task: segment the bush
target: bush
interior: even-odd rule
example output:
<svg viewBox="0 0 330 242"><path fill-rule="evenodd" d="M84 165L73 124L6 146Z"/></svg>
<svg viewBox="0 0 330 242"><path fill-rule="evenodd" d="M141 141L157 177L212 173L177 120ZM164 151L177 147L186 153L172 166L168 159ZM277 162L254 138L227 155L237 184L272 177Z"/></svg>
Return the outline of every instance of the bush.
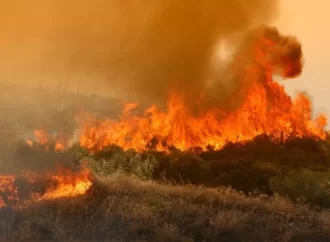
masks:
<svg viewBox="0 0 330 242"><path fill-rule="evenodd" d="M75 143L69 148L67 152L71 153L73 155L73 159L78 163L80 163L84 161L89 155L89 151L86 149L80 146L79 143Z"/></svg>
<svg viewBox="0 0 330 242"><path fill-rule="evenodd" d="M245 158L229 160L217 160L211 161L209 165L211 172L214 177L214 185L220 185L229 186L237 190L242 191L246 193L252 192L254 190L258 190L264 193L271 195L272 193L268 183L269 178L280 174L280 169L276 165L269 162L265 162L245 157Z"/></svg>
<svg viewBox="0 0 330 242"><path fill-rule="evenodd" d="M274 177L270 179L270 185L273 191L278 194L289 198L293 201L296 202L300 200L304 201L312 206L317 206L326 208L330 208L330 194L328 186L330 179L329 172L315 172L307 169L303 169L297 172L292 172L287 175L283 177Z"/></svg>
<svg viewBox="0 0 330 242"><path fill-rule="evenodd" d="M129 172L144 180L149 180L155 177L154 176L155 171L159 165L159 163L157 159L152 155L148 154L147 155L141 154L136 154L134 157L130 158L130 170Z"/></svg>
<svg viewBox="0 0 330 242"><path fill-rule="evenodd" d="M284 181L284 177L278 177L281 174L287 174L291 171L296 171L299 169L307 169L311 171L318 172L326 170L330 168L330 140L320 141L311 138L295 139L290 140L284 143L274 143L268 137L260 136L253 140L245 143L233 144L230 143L220 150L214 150L210 149L205 151L198 149L183 152L175 149L168 153L164 152L158 152L150 150L142 153L133 150L125 151L121 147L114 145L109 146L92 155L87 152L83 149L78 147L74 150L75 157L83 161L87 158L90 162L95 172L100 175L108 176L116 172L137 176L144 180L149 179L184 184L189 183L210 186L229 186L237 190L245 192L247 194L256 190L272 196L272 191L286 193L279 188ZM268 183L273 176L277 176L272 182L272 186ZM294 201L302 195L294 196L292 195ZM290 173L290 177L296 175Z"/></svg>
<svg viewBox="0 0 330 242"><path fill-rule="evenodd" d="M128 175L132 175L137 177L143 180L149 180L154 178L154 174L159 165L158 161L153 155L149 154L145 154L137 153L133 151L128 151L124 152L122 151L115 153L113 149L111 152L106 154L106 158L102 158L102 156L91 157L88 161L91 167L96 174L102 176L108 176L115 173L122 173Z"/></svg>
<svg viewBox="0 0 330 242"><path fill-rule="evenodd" d="M199 156L193 153L187 152L175 152L170 155L169 160L170 166L168 170L168 175L170 175L169 179L173 179L178 182L197 184L206 183L210 181L211 179L210 173L208 165L205 160L204 160Z"/></svg>

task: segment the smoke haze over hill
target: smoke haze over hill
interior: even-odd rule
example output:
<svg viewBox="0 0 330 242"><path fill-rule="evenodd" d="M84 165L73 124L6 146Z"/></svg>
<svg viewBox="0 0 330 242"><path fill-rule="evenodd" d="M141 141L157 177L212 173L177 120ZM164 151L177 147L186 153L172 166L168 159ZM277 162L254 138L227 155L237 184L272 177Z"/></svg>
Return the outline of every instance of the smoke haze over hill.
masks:
<svg viewBox="0 0 330 242"><path fill-rule="evenodd" d="M60 79L63 85L82 86L88 89L102 90L104 92L124 93L132 97L145 98L149 100L162 99L168 94L169 89L183 90L194 98L203 89L210 74L210 62L214 54L215 47L220 39L232 38L233 34L246 31L253 26L271 21L277 14L277 1L251 0L223 1L211 0L206 1L194 0L189 2L179 2L174 0L148 1L141 2L132 0L123 2L115 0L77 1L46 1L35 0L28 3L15 0L7 1L1 3L0 26L3 30L1 38L0 80L31 84L40 84L44 86L57 86Z"/></svg>

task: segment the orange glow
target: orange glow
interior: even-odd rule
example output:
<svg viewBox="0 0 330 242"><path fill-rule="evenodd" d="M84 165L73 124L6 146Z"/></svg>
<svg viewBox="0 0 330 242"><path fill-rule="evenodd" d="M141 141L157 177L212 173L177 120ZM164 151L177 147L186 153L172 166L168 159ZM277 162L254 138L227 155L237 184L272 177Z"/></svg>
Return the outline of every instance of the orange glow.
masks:
<svg viewBox="0 0 330 242"><path fill-rule="evenodd" d="M29 139L27 139L26 142L30 148L31 147L33 146L33 141L32 141Z"/></svg>
<svg viewBox="0 0 330 242"><path fill-rule="evenodd" d="M81 169L80 171L74 172L70 170L59 167L55 173L37 174L30 172L24 172L26 173L20 177L24 178L28 183L29 187L38 186L45 186L44 192L29 191L29 196L27 200L21 201L18 190L19 186L16 182L17 177L12 175L0 176L0 208L9 204L17 205L25 202L34 201L49 200L76 196L85 194L89 188L93 185L93 182L89 170L86 168Z"/></svg>
<svg viewBox="0 0 330 242"><path fill-rule="evenodd" d="M260 32L256 31L243 47L229 67L233 75L238 78L240 89L235 91L224 106L232 107L236 100L243 100L238 107L227 111L223 108L217 108L202 110L198 116L192 114L182 98L176 90L171 93L167 104L167 108L164 112L154 105L145 110L144 115L139 116L132 115L132 110L138 106L134 104L129 104L123 108L123 112L119 120L97 120L93 119L86 122L82 129L80 144L92 152L101 150L106 146L114 144L126 149L135 149L139 151L151 149L165 151L172 146L182 150L199 147L205 150L210 146L216 149L220 149L228 142L244 142L264 134L270 136L274 142L287 140L291 138L309 136L318 139L324 139L327 120L323 114L314 119L312 118L311 101L305 94L300 94L293 100L286 93L283 86L273 80L274 73L285 78L293 78L300 74L302 69L302 57L300 45L294 37L283 37L273 29L262 29ZM202 107L204 95L203 90L198 101Z"/></svg>
<svg viewBox="0 0 330 242"><path fill-rule="evenodd" d="M31 147L35 144L41 145L45 147L46 151L52 149L57 152L60 152L65 150L68 146L67 142L64 138L64 135L58 134L54 135L50 135L46 130L40 129L34 131L34 141L30 140L32 139L28 139L27 138L26 143Z"/></svg>
<svg viewBox="0 0 330 242"><path fill-rule="evenodd" d="M7 199L10 201L17 200L17 189L14 185L15 177L11 175L5 176L1 176L0 174L0 208L4 206L5 206L5 202L2 197L1 195L3 194L7 194Z"/></svg>
<svg viewBox="0 0 330 242"><path fill-rule="evenodd" d="M211 111L206 113L200 117L193 117L184 106L179 97L174 94L171 97L167 108L167 112L163 112L153 106L146 110L144 117L135 117L125 113L119 121L107 120L103 121L93 120L86 124L83 131L80 142L82 146L92 151L100 150L109 145L114 144L121 146L125 149L135 149L140 151L148 149L151 145L153 139L157 139L154 149L160 151L164 151L171 145L179 149L184 150L195 147L201 147L204 151L210 145L217 149L221 149L228 141L233 142L241 142L250 140L259 135L266 134L272 137L274 141L279 140L285 141L290 138L295 137L311 136L322 139L326 137L324 129L327 122L326 118L322 115L313 121L311 118L311 103L307 97L301 94L292 102L289 98L267 110L267 101L265 92L261 87L253 86L253 95L249 95L243 105L236 111L230 114L225 118L221 120L217 120L217 111ZM276 83L273 83L275 88L282 94L283 89ZM287 109L287 113L281 111Z"/></svg>
<svg viewBox="0 0 330 242"><path fill-rule="evenodd" d="M89 171L85 168L80 172L76 174L69 170L60 169L60 174L50 176L53 182L54 180L55 185L51 187L47 188L46 192L40 198L40 200L44 200L55 199L65 197L72 197L85 194L86 192L93 184L91 180Z"/></svg>
<svg viewBox="0 0 330 242"><path fill-rule="evenodd" d="M2 198L0 196L0 208L1 208L5 206L6 206L6 205Z"/></svg>

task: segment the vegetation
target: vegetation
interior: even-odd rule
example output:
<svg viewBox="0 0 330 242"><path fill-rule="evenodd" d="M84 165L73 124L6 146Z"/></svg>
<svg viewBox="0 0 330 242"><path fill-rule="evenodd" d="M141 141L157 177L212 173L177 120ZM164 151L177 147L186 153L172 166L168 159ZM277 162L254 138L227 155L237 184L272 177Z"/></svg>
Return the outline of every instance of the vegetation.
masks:
<svg viewBox="0 0 330 242"><path fill-rule="evenodd" d="M329 188L330 176L329 172L316 172L304 169L297 172L291 172L287 175L283 177L274 177L270 179L270 183L273 191L281 195L289 198L294 201L299 201L307 203L311 205L326 208L330 208L330 192Z"/></svg>
<svg viewBox="0 0 330 242"><path fill-rule="evenodd" d="M113 115L121 109L117 107L110 111L100 104L110 102L95 96L85 96L79 93L75 102L57 107L55 99L51 102L52 106L39 109L31 103L30 108L14 103L0 101L0 106L8 109L8 113L0 118L0 124L3 132L0 138L0 173L14 173L23 170L43 171L51 168L60 162L63 166L74 167L81 162L87 162L97 178L94 186L86 195L69 199L57 200L32 204L25 208L15 209L8 207L0 209L0 241L70 241L74 240L121 241L330 241L329 231L330 217L325 210L330 208L330 137L325 141L318 141L311 138L295 139L285 142L275 144L267 137L261 136L244 144L229 144L220 151L210 150L203 152L197 148L184 152L173 149L169 154L150 150L142 153L131 150L125 151L119 146L110 146L93 154L76 144L63 152L46 151L42 146L29 147L22 136L31 136L33 129L42 127L55 132L61 130L73 137L75 126L73 115L80 107L98 117ZM32 98L23 99L23 95L18 95L24 104ZM73 97L67 94L67 100Z"/></svg>
<svg viewBox="0 0 330 242"><path fill-rule="evenodd" d="M229 242L246 241L329 241L330 237L326 230L325 223L313 212L303 205L295 205L283 198L276 196L270 199L261 196L255 197L247 197L228 188L221 188L215 189L188 185L180 186L161 185L154 182L148 182L120 176L113 176L104 180L98 181L88 194L71 199L57 200L33 204L27 208L15 211L8 208L0 210L0 240L21 241L144 241L223 241Z"/></svg>
<svg viewBox="0 0 330 242"><path fill-rule="evenodd" d="M134 176L143 180L148 180L152 179L161 183L174 184L187 184L202 185L210 187L226 186L243 192L247 195L254 193L261 193L269 195L279 194L288 198L294 202L303 201L314 207L330 208L330 193L329 189L330 179L330 172L328 172L330 161L328 154L330 147L326 141L317 141L309 138L299 139L293 139L285 143L275 144L267 137L258 137L254 140L243 144L229 144L223 149L219 151L210 150L206 152L197 153L192 151L186 152L176 151L165 153L151 151L140 153L131 150L125 151L116 146L110 146L100 152L80 158L82 160L88 160L95 173L101 176L109 176L116 173Z"/></svg>

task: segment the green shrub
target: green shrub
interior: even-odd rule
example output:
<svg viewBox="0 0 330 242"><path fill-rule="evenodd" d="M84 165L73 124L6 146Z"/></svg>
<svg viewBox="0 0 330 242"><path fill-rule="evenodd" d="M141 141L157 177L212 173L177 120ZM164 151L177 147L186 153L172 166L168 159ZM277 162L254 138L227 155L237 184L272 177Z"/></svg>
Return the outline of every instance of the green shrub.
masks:
<svg viewBox="0 0 330 242"><path fill-rule="evenodd" d="M68 150L73 156L76 161L81 162L85 159L90 155L88 150L80 146L79 143L76 143L72 145Z"/></svg>
<svg viewBox="0 0 330 242"><path fill-rule="evenodd" d="M147 180L154 178L154 173L157 168L159 164L158 160L153 156L149 154L145 155L141 154L136 154L134 157L130 158L130 172L140 178L140 179Z"/></svg>
<svg viewBox="0 0 330 242"><path fill-rule="evenodd" d="M291 171L295 171L299 169L307 169L311 171L318 172L329 169L330 165L330 140L320 141L311 138L297 139L293 139L284 143L275 143L266 137L262 136L251 141L241 144L229 144L220 150L208 150L203 152L202 150L188 151L183 152L178 150L173 149L170 153L150 151L140 153L134 150L125 151L121 147L114 145L109 146L91 155L82 148L76 147L75 156L82 160L89 159L94 171L98 174L108 176L115 172L119 172L129 175L134 175L144 180L149 179L166 182L181 183L202 184L208 186L229 186L237 190L249 193L255 190L272 195L273 191L281 193L285 193L288 189L284 192L280 188L285 181L285 177L277 177L281 174L287 174ZM300 197L302 192L298 191L298 195L290 195L294 201ZM289 174L290 179L297 179L295 174ZM323 203L321 202L308 201L311 203ZM278 178L271 179L274 175ZM270 178L273 182L270 186Z"/></svg>
<svg viewBox="0 0 330 242"><path fill-rule="evenodd" d="M97 160L90 158L88 161L92 169L97 175L102 176L108 176L116 172L121 172L126 173L127 168L127 158L124 156L117 154L115 154L112 158L107 160L102 158L103 159Z"/></svg>
<svg viewBox="0 0 330 242"><path fill-rule="evenodd" d="M103 159L100 155L92 157L88 160L91 167L96 174L102 176L108 176L115 173L122 173L128 175L133 175L143 180L148 180L154 178L154 173L159 165L158 161L153 155L149 154L143 154L132 151L125 151L127 152L119 151L116 154L113 149L107 150L107 154L102 157L107 157Z"/></svg>
<svg viewBox="0 0 330 242"><path fill-rule="evenodd" d="M307 169L303 169L297 172L292 172L285 176L279 177L281 176L274 177L270 179L270 185L273 191L278 194L289 198L295 202L300 200L304 201L312 206L317 206L326 208L330 208L330 191L328 187L330 180L329 172L315 172Z"/></svg>
<svg viewBox="0 0 330 242"><path fill-rule="evenodd" d="M258 190L267 194L271 194L271 190L268 183L269 178L280 174L280 169L274 164L270 162L265 162L245 157L244 158L229 160L215 160L209 163L211 172L214 177L214 185L220 185L229 186L237 190L242 191L246 193L252 192L254 190Z"/></svg>
<svg viewBox="0 0 330 242"><path fill-rule="evenodd" d="M204 160L199 156L193 153L187 152L175 152L170 155L169 159L170 166L168 174L172 177L169 178L179 182L196 184L205 183L209 182L211 178L209 169L208 165L205 160Z"/></svg>

